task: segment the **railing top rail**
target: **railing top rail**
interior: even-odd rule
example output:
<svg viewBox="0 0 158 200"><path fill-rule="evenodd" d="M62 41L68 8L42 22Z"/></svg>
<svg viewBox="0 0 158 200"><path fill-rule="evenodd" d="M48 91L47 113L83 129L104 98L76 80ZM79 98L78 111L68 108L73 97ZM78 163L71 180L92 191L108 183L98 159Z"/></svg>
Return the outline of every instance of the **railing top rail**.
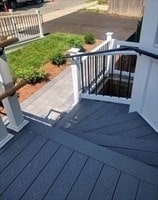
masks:
<svg viewBox="0 0 158 200"><path fill-rule="evenodd" d="M129 47L129 50L133 50L141 55L142 54L149 57L156 59L158 59L158 54L155 54L148 51L146 51L137 47Z"/></svg>
<svg viewBox="0 0 158 200"><path fill-rule="evenodd" d="M117 45L124 46L129 47L127 46L135 47L139 47L140 44L137 42L132 42L120 40L117 40Z"/></svg>
<svg viewBox="0 0 158 200"><path fill-rule="evenodd" d="M82 53L73 55L65 56L65 58L73 58L85 56L99 55L102 54L104 55L115 52L115 54L125 51L132 51L140 54L140 55L142 54L149 57L156 59L158 59L158 55L141 49L137 47L133 47L129 46L127 47L125 46L121 48L117 48L104 51L90 52L86 53Z"/></svg>
<svg viewBox="0 0 158 200"><path fill-rule="evenodd" d="M107 40L105 41L94 48L91 52L95 52L101 50L99 49L103 47L107 44L110 43L110 40Z"/></svg>
<svg viewBox="0 0 158 200"><path fill-rule="evenodd" d="M35 13L28 13L30 14L26 13L15 13L15 14L1 15L0 14L0 19L3 19L15 17L21 17L26 16L24 17L31 16L37 16L37 14Z"/></svg>

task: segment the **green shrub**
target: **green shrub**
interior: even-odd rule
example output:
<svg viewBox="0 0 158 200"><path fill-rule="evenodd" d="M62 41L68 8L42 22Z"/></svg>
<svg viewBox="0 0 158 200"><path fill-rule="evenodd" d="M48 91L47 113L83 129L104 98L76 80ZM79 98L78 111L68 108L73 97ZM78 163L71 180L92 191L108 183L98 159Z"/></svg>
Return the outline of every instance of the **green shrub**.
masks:
<svg viewBox="0 0 158 200"><path fill-rule="evenodd" d="M88 44L94 44L95 42L95 37L93 33L89 32L84 36L85 43Z"/></svg>
<svg viewBox="0 0 158 200"><path fill-rule="evenodd" d="M71 48L72 47L82 49L83 47L83 40L80 38L79 38L75 37L77 38L71 37L67 39L67 42Z"/></svg>
<svg viewBox="0 0 158 200"><path fill-rule="evenodd" d="M52 62L52 64L59 66L65 64L66 62L66 60L61 52L58 52L54 53L51 60Z"/></svg>
<svg viewBox="0 0 158 200"><path fill-rule="evenodd" d="M19 79L23 79L28 81L28 82L32 84L43 81L45 78L46 80L46 75L42 68L36 68L31 67L23 69L19 68L15 73L15 78Z"/></svg>

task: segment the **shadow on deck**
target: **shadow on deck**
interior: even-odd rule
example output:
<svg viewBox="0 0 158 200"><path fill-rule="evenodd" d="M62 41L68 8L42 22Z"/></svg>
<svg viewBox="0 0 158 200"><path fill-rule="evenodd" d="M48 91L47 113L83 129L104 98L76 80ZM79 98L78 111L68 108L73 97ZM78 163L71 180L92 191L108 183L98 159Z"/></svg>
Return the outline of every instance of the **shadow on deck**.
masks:
<svg viewBox="0 0 158 200"><path fill-rule="evenodd" d="M156 156L153 160L146 160L142 163L139 158L132 159L124 155L124 152L116 151L116 149L124 149L139 152L143 152L157 155L157 149L156 142L157 134L135 113L131 114L127 114L128 106L112 104L103 102L83 100L68 114L53 127L45 122L40 122L40 119L28 114L27 118L30 122L25 129L18 134L6 145L0 151L0 191L1 199L17 200L18 199L31 199L37 200L44 199L48 200L65 199L79 200L83 199L103 199L107 200L114 199L124 199L129 200L133 199L150 200L148 199L156 200L158 196L158 172L156 168L146 164L155 165ZM145 145L148 145L147 150L145 149ZM111 137L115 138L113 143ZM123 142L122 138L125 138L125 142ZM145 164L148 161L153 162ZM137 141L135 145L134 141Z"/></svg>

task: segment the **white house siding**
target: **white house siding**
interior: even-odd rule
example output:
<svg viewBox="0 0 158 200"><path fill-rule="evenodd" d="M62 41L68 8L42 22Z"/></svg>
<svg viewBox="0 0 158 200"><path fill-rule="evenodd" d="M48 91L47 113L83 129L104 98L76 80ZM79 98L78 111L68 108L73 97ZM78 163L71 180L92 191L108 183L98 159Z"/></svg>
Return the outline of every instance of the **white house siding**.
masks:
<svg viewBox="0 0 158 200"><path fill-rule="evenodd" d="M158 132L158 62L156 59L152 59L146 56L142 55L138 58L136 69L131 102L130 111L138 111L154 129ZM144 50L149 51L153 53L158 54L158 45L156 44L155 44L157 36L158 20L158 1L156 0L146 0L145 5L145 11L143 21L141 34L140 41L140 48Z"/></svg>

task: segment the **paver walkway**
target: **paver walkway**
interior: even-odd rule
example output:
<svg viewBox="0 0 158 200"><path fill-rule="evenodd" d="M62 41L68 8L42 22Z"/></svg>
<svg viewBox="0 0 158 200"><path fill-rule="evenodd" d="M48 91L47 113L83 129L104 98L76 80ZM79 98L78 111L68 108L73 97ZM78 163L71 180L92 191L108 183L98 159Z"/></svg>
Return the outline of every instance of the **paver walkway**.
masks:
<svg viewBox="0 0 158 200"><path fill-rule="evenodd" d="M73 104L73 88L72 84L71 67L68 67L62 72L43 87L32 95L27 99L23 102L21 103L21 107L23 111L32 115L38 116L38 117L43 119L48 123L52 124L53 125L58 118L63 116L65 112L67 112L72 108Z"/></svg>

